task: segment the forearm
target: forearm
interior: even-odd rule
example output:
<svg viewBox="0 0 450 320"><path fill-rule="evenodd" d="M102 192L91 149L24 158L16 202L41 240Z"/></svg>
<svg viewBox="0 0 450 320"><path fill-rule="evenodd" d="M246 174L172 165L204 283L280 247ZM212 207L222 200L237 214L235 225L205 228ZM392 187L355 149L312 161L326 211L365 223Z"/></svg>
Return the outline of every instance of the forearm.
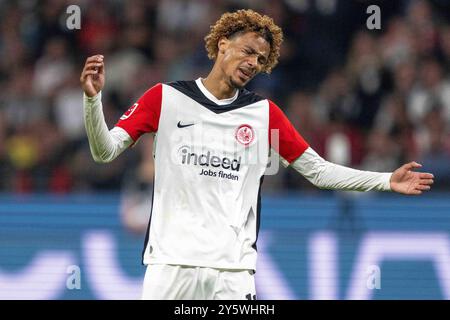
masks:
<svg viewBox="0 0 450 320"><path fill-rule="evenodd" d="M296 170L317 187L325 189L364 191L376 190L381 191L390 191L390 178L393 173L382 173L358 170L331 163L325 160L321 157L312 149L308 148L302 155L289 165Z"/></svg>
<svg viewBox="0 0 450 320"><path fill-rule="evenodd" d="M126 131L118 127L108 130L104 117L101 100L101 92L93 97L89 97L84 94L83 102L84 106L84 120L90 148L94 160L99 163L105 163L110 162L118 156L129 146L133 143L132 138L128 135Z"/></svg>

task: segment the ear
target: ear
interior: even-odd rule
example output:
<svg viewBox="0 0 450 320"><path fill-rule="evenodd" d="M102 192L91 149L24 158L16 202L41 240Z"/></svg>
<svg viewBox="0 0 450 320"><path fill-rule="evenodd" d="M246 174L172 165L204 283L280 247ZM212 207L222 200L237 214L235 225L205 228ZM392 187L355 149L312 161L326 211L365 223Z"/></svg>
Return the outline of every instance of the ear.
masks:
<svg viewBox="0 0 450 320"><path fill-rule="evenodd" d="M218 54L224 54L228 47L230 42L230 40L225 37L221 37L218 42Z"/></svg>

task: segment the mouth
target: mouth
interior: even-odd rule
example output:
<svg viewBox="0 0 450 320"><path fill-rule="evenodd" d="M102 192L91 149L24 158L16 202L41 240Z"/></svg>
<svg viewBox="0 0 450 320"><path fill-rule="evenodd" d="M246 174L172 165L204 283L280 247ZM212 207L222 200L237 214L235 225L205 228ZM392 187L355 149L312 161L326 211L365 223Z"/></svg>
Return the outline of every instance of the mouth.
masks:
<svg viewBox="0 0 450 320"><path fill-rule="evenodd" d="M253 74L252 72L244 68L238 68L238 70L240 74L241 79L243 79L247 81L248 80L252 78Z"/></svg>

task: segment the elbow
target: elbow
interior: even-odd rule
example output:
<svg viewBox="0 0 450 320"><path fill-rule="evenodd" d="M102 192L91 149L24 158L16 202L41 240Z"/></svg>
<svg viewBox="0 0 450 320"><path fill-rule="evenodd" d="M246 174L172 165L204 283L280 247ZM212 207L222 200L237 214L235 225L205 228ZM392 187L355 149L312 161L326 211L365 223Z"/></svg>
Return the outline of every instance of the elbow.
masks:
<svg viewBox="0 0 450 320"><path fill-rule="evenodd" d="M117 151L113 148L108 148L107 145L101 143L97 143L95 139L90 139L92 138L88 135L89 140L89 144L91 155L93 159L96 163L102 164L112 162L115 158L117 155Z"/></svg>
<svg viewBox="0 0 450 320"><path fill-rule="evenodd" d="M107 151L109 150L99 150L92 145L90 145L90 147L91 155L94 161L99 164L103 164L113 162L111 161L115 159L114 153L110 152Z"/></svg>

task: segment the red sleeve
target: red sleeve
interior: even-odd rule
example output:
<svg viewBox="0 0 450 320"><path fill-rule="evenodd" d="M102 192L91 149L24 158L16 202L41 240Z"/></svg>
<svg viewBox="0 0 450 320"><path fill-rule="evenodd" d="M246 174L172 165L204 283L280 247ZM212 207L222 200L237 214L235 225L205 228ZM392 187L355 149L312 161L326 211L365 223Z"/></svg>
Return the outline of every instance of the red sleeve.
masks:
<svg viewBox="0 0 450 320"><path fill-rule="evenodd" d="M143 94L134 105L129 108L121 117L115 126L123 128L132 138L136 142L142 134L150 132L156 132L158 129L158 125L161 111L162 93L162 84L158 83Z"/></svg>
<svg viewBox="0 0 450 320"><path fill-rule="evenodd" d="M269 100L269 143L272 148L279 153L281 157L282 157L290 163L299 157L309 146L307 142L303 138L296 130L281 109L276 104ZM272 140L272 129L278 129L278 135L279 139L278 143Z"/></svg>

